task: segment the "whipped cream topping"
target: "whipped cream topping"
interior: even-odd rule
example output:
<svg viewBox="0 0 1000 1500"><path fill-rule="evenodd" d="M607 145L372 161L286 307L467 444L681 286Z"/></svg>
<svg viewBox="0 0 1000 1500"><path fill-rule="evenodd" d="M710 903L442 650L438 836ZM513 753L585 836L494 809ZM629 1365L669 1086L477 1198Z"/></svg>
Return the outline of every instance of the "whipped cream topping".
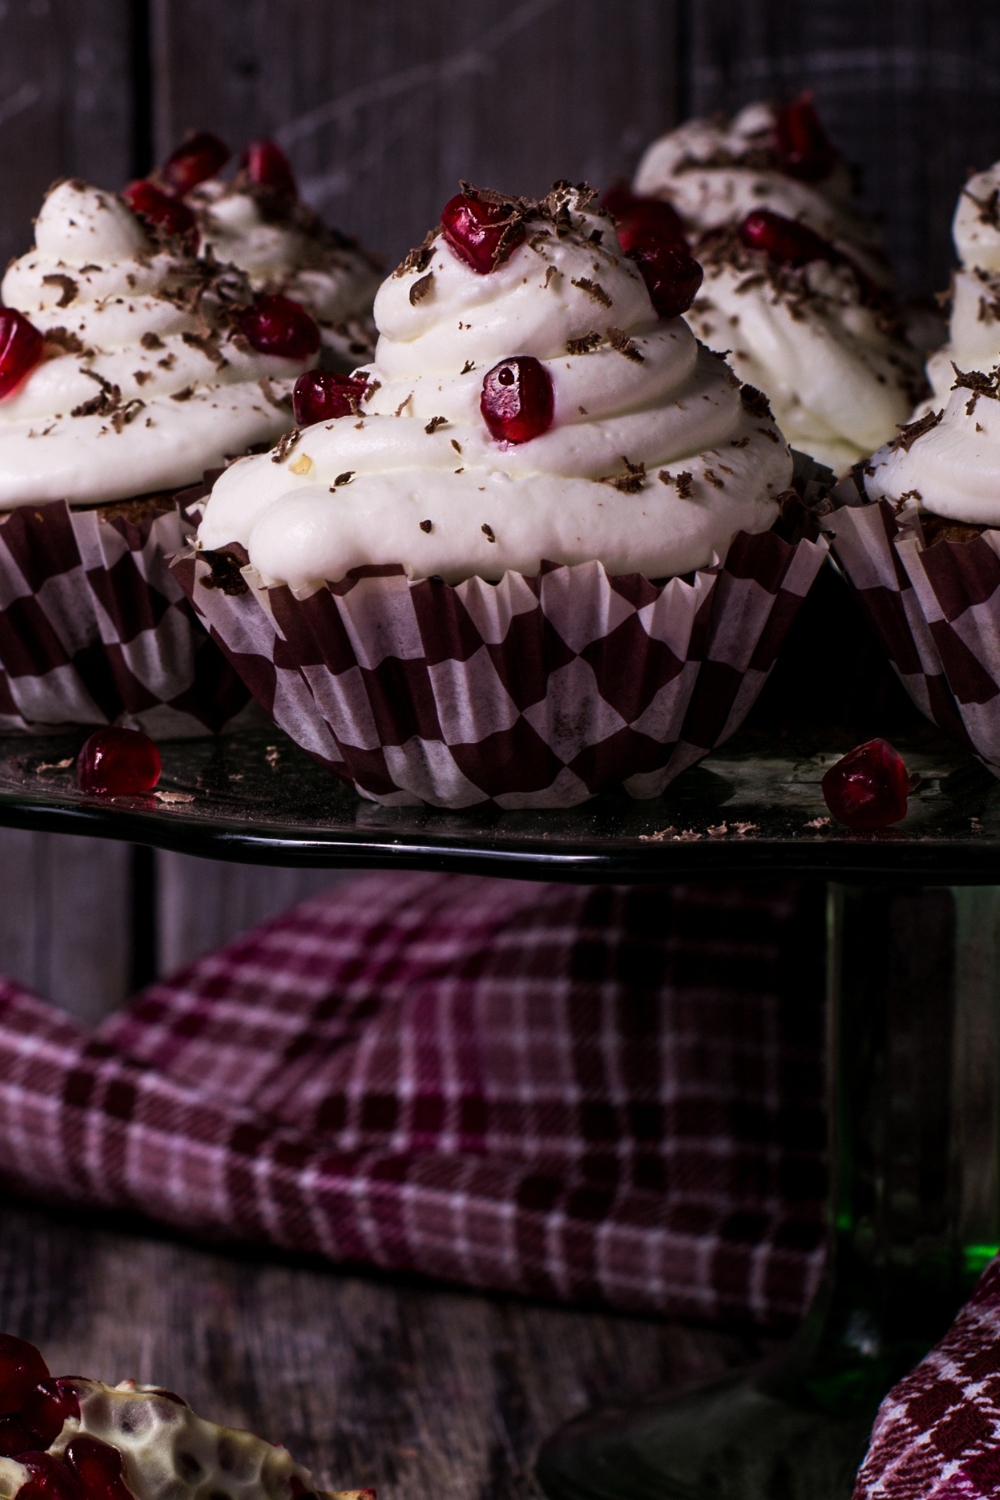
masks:
<svg viewBox="0 0 1000 1500"><path fill-rule="evenodd" d="M666 199L673 204L693 239L711 230L739 224L751 211L765 208L802 222L850 256L877 284L888 285L891 280L877 225L853 205L850 170L840 159L828 177L817 183L802 182L782 171L773 148L777 117L773 104L755 101L730 120L716 117L691 120L660 138L647 149L635 174L634 189L637 193Z"/></svg>
<svg viewBox="0 0 1000 1500"><path fill-rule="evenodd" d="M658 321L637 266L623 256L610 218L590 207L590 194L560 187L538 205L524 205L526 240L493 272L480 276L439 237L430 236L382 286L374 304L380 339L358 414L306 429L292 446L233 465L212 491L198 537L206 549L241 542L262 580L306 590L364 564L402 564L412 577L499 579L508 570L534 575L544 559L568 564L598 559L613 573L639 572L653 578L687 572L724 555L735 533L768 529L791 477L791 457L759 393L744 391L723 360L700 346L682 319ZM548 431L516 446L493 440L479 411L483 378L501 359L533 355L546 370L554 393L554 419Z"/></svg>
<svg viewBox="0 0 1000 1500"><path fill-rule="evenodd" d="M0 509L62 497L76 504L112 501L189 484L254 444L271 443L291 425L290 396L294 379L313 362L259 354L234 330L227 310L248 304L253 294L240 273L154 251L136 217L116 195L70 180L51 189L36 221L36 248L11 264L2 282L3 303L20 311L45 335L46 357L0 405Z"/></svg>
<svg viewBox="0 0 1000 1500"><path fill-rule="evenodd" d="M892 436L909 415L920 384L918 355L897 334L885 312L871 302L852 267L816 259L798 270L777 266L764 252L745 249L733 234L709 236L696 251L706 272L700 293L685 318L707 347L726 353L738 377L766 392L779 425L790 444L842 474Z"/></svg>
<svg viewBox="0 0 1000 1500"><path fill-rule="evenodd" d="M279 292L303 304L320 325L323 342L337 364L350 370L373 354L376 335L371 315L372 302L380 280L380 265L353 241L326 226L302 202L293 202L262 187L239 180L230 184L214 178L200 184L185 200L197 216L202 246L210 246L218 260L236 265L245 271L255 291Z"/></svg>
<svg viewBox="0 0 1000 1500"><path fill-rule="evenodd" d="M1000 360L1000 162L989 169L971 177L960 193L952 225L953 240L962 266L953 273L948 341L928 359L926 369L933 396L918 410L918 416L931 409L940 410L948 400L955 378L955 364L962 370L989 370Z"/></svg>

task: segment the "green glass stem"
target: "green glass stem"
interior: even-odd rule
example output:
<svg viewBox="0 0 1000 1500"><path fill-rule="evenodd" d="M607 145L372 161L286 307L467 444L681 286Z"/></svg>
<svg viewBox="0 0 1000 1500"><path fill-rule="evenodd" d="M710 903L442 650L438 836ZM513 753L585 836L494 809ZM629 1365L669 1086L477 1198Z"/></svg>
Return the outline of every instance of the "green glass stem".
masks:
<svg viewBox="0 0 1000 1500"><path fill-rule="evenodd" d="M1000 1238L1000 887L906 889L831 885L828 897L828 969L830 1162L829 1253L823 1284L801 1329L776 1359L757 1369L695 1390L665 1393L635 1407L587 1414L555 1434L541 1450L537 1473L544 1490L555 1500L846 1500L881 1397L944 1333Z"/></svg>

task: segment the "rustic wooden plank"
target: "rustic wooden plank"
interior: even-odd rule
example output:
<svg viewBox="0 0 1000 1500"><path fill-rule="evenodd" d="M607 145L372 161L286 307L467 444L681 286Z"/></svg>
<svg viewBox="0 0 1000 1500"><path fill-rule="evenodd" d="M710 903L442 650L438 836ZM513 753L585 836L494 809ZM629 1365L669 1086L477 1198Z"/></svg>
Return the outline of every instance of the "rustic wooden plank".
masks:
<svg viewBox="0 0 1000 1500"><path fill-rule="evenodd" d="M274 134L288 150L310 201L329 217L393 259L423 236L462 177L524 193L542 193L557 176L602 184L632 167L645 143L674 118L675 0L513 0L500 8L484 0L380 0L298 1L294 6L275 0L153 0L158 149L162 154L190 125L216 130L236 146L249 137Z"/></svg>
<svg viewBox="0 0 1000 1500"><path fill-rule="evenodd" d="M334 871L278 869L205 860L166 851L156 851L157 948L159 973L167 974L247 928L336 883L345 876Z"/></svg>
<svg viewBox="0 0 1000 1500"><path fill-rule="evenodd" d="M442 1495L504 1500L538 1495L531 1470L539 1441L562 1422L595 1402L639 1396L662 1385L710 1377L751 1358L759 1347L753 1337L638 1318L606 1315L338 1272L247 1253L237 1258L164 1238L113 1230L97 1222L6 1203L0 1213L0 1328L39 1343L54 1373L84 1373L113 1382L128 1376L181 1392L201 1414L284 1442L329 1485L377 1485L382 1500L439 1500Z"/></svg>
<svg viewBox="0 0 1000 1500"><path fill-rule="evenodd" d="M909 290L931 290L946 286L954 259L949 227L956 199L970 166L984 168L1000 155L997 115L1000 98L1000 10L982 0L957 6L946 0L913 0L905 5L871 5L868 0L815 0L806 6L794 0L691 0L690 107L696 113L735 108L754 98L785 95L810 87L836 142L861 169L865 202L884 217L886 240L902 284Z"/></svg>

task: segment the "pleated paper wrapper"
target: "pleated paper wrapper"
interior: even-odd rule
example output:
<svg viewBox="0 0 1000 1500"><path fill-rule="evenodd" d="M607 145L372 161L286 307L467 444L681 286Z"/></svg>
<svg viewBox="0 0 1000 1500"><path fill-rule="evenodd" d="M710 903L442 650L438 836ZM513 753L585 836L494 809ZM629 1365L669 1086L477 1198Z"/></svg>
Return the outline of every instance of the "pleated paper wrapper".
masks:
<svg viewBox="0 0 1000 1500"><path fill-rule="evenodd" d="M192 527L182 518L183 493L95 509L72 510L63 500L19 507L0 518L0 728L40 732L70 724L95 727L114 724L140 729L158 739L215 733L256 711L245 686L199 622L166 559L183 547Z"/></svg>
<svg viewBox="0 0 1000 1500"><path fill-rule="evenodd" d="M941 539L926 547L918 520L897 518L893 506L884 500L861 505L848 502L823 520L834 555L879 634L895 671L918 708L939 727L972 750L1000 777L1000 532L991 529L963 543Z"/></svg>
<svg viewBox="0 0 1000 1500"><path fill-rule="evenodd" d="M262 706L302 748L376 802L463 808L491 802L508 809L572 807L604 789L622 784L633 797L649 798L736 730L764 684L783 640L826 554L825 541L789 543L770 533L736 536L724 563L655 585L640 575L609 576L601 564L544 565L534 578L508 572L496 585L474 578L454 586L433 579L411 582L401 566L364 567L299 599L285 586L263 588L239 547L208 555L188 549L173 567L205 624Z"/></svg>

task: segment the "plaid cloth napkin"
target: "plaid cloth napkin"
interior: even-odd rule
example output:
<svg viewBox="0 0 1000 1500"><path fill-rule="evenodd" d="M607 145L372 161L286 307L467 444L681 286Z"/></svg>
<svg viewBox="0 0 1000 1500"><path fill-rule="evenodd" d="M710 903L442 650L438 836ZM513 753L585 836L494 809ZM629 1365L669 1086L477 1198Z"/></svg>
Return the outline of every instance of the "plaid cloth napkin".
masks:
<svg viewBox="0 0 1000 1500"><path fill-rule="evenodd" d="M822 977L814 896L795 887L594 889L453 876L392 874L357 878L248 933L145 992L94 1034L9 982L0 989L0 1174L10 1187L52 1200L130 1208L193 1231L421 1272L473 1285L678 1314L743 1317L772 1326L801 1316L821 1267L823 1222Z"/></svg>

